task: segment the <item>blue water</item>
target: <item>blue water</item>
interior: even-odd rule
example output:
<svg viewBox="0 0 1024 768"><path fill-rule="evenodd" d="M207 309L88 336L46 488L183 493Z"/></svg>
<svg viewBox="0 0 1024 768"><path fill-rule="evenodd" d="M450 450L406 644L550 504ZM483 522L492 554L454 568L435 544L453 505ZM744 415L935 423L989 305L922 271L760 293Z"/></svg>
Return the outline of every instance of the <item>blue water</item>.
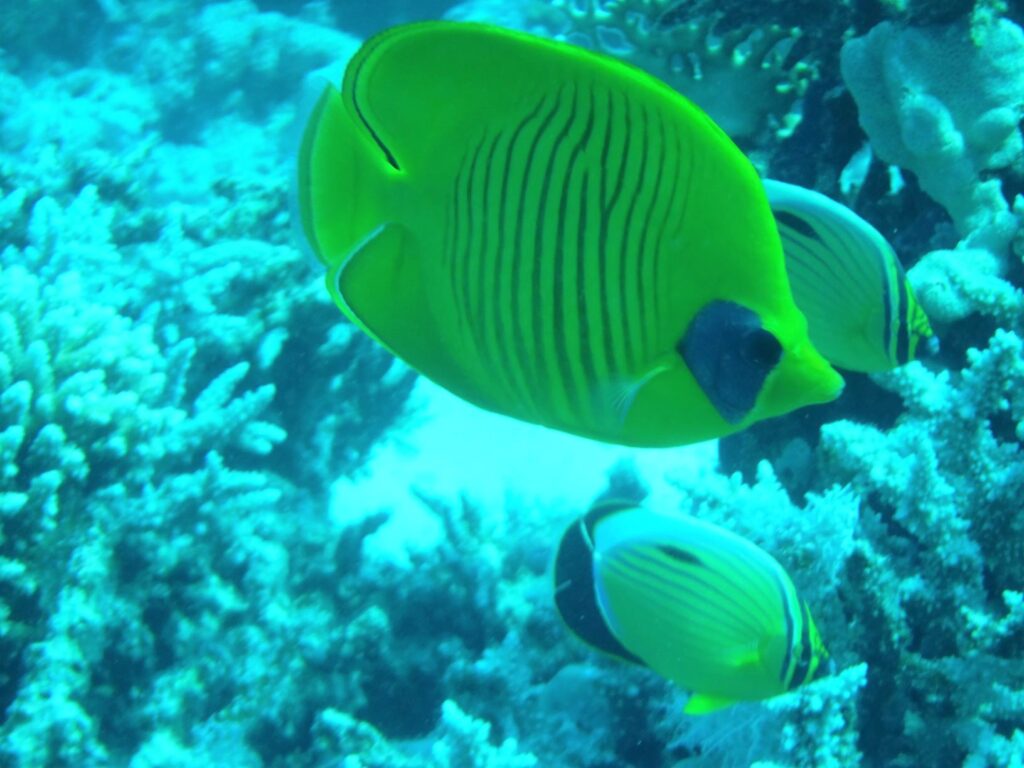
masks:
<svg viewBox="0 0 1024 768"><path fill-rule="evenodd" d="M1024 764L1024 268L1024 152L1024 12L1018 2L755 3L592 0L318 2L58 0L3 4L0 18L0 766L308 766L344 768L667 768L681 766L1019 766ZM443 17L500 24L602 50L651 71L707 110L764 175L816 189L851 207L891 241L940 340L939 352L885 374L849 374L841 399L766 422L718 442L652 452L596 443L479 410L421 378L342 318L323 286L323 271L297 244L289 213L298 116L317 77L336 76L366 36L400 22ZM832 657L831 673L788 694L698 717L682 714L688 694L651 672L597 654L569 634L554 609L550 559L563 528L608 490L641 494L656 511L689 513L736 531L776 556L809 604Z"/></svg>

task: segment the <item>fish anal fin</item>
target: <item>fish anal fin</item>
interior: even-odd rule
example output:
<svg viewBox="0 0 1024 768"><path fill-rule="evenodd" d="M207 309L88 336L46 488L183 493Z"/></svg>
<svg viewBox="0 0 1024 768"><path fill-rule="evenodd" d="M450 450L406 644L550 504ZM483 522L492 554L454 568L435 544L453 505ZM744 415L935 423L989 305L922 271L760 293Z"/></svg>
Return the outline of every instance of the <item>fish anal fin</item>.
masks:
<svg viewBox="0 0 1024 768"><path fill-rule="evenodd" d="M732 699L704 694L694 693L687 702L683 710L684 714L691 715L702 715L712 713L728 707L736 703L736 701Z"/></svg>

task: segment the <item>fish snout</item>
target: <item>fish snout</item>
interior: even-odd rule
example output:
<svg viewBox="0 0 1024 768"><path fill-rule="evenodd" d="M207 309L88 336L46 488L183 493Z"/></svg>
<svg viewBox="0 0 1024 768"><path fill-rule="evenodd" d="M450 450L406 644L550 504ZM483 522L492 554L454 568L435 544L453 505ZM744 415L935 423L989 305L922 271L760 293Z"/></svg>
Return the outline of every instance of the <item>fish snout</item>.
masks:
<svg viewBox="0 0 1024 768"><path fill-rule="evenodd" d="M776 369L775 374L766 386L765 412L769 415L777 415L802 407L827 403L837 399L843 391L845 383L843 378L813 346L807 341L786 351Z"/></svg>

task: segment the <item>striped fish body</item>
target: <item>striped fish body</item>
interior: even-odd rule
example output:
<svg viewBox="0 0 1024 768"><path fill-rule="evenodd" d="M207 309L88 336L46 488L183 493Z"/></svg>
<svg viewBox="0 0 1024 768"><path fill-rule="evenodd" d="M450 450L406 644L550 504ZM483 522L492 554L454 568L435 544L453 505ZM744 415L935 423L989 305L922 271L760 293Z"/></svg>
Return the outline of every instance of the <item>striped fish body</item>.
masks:
<svg viewBox="0 0 1024 768"><path fill-rule="evenodd" d="M562 44L480 25L431 23L396 28L368 41L348 66L341 91L328 86L310 119L299 160L299 201L306 238L329 269L328 288L346 314L408 363L450 390L485 408L588 437L635 445L673 445L724 435L754 421L836 396L842 383L812 347L789 291L778 239L760 183L746 159L705 115L661 83L618 62ZM747 405L725 417L678 351L686 330L700 309L719 300L747 309L782 349Z"/></svg>
<svg viewBox="0 0 1024 768"><path fill-rule="evenodd" d="M810 336L816 348L833 364L845 369L862 372L882 372L911 361L934 336L927 317L915 296L904 271L891 245L877 230L851 210L816 191L768 179L763 183L779 228L788 274L796 303L807 318Z"/></svg>
<svg viewBox="0 0 1024 768"><path fill-rule="evenodd" d="M750 542L726 530L691 517L662 516L628 505L599 505L564 536L556 566L556 582L563 595L555 599L568 626L587 641L610 654L643 664L694 694L685 711L696 714L708 712L741 700L760 700L792 689L811 679L827 655L805 602L798 594L787 573L771 556ZM574 583L594 595L589 603L572 591Z"/></svg>

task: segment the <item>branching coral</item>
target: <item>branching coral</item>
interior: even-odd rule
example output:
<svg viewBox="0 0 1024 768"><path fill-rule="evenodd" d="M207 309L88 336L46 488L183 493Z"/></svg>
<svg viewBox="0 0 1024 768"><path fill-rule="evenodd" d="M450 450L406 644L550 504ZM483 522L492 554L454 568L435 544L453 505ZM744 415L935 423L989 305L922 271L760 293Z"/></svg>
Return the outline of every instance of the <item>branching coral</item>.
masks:
<svg viewBox="0 0 1024 768"><path fill-rule="evenodd" d="M674 18L675 2L590 1L581 5L570 0L555 0L552 5L568 16L570 26L566 36L633 63L653 73L700 105L733 137L750 138L766 126L783 136L793 129L799 118L794 106L815 73L806 61L791 61L789 54L801 31L772 24L749 24L723 31L715 29L720 17L711 14L683 21Z"/></svg>
<svg viewBox="0 0 1024 768"><path fill-rule="evenodd" d="M232 0L216 3L197 3L190 13L177 6L147 3L125 5L126 18L134 32L115 37L109 60L134 73L161 94L161 124L168 138L189 140L195 138L195 129L205 127L205 119L239 111L265 120L280 108L282 94L296 93L303 78L309 72L347 58L354 51L356 40L330 27L329 19L321 18L316 23L274 12L260 12L256 4L247 0ZM144 42L137 37L143 29L149 32Z"/></svg>
<svg viewBox="0 0 1024 768"><path fill-rule="evenodd" d="M817 76L816 63L800 56L795 48L803 33L795 26L746 20L725 24L722 13L713 10L683 14L684 5L666 0L530 0L514 5L477 0L454 9L448 16L456 19L487 20L576 43L636 64L671 85L707 111L730 135L742 142L760 138L764 131L778 137L788 136L800 121L799 100Z"/></svg>
<svg viewBox="0 0 1024 768"><path fill-rule="evenodd" d="M299 521L322 504L336 473L355 469L403 409L413 374L391 367L391 358L350 332L296 252L279 244L229 237L255 228L245 209L286 231L284 196L234 195L236 218L221 215L213 232L182 225L208 214L209 199L187 196L168 204L163 190L87 184L40 161L31 125L5 113L1 132L19 138L25 156L6 166L4 229L13 234L0 259L0 654L4 661L0 705L5 712L0 760L10 765L102 765L139 751L137 764L174 764L173 751L156 760L159 746L179 745L179 764L224 763L215 755L257 756L301 736L316 706L330 706L332 685L348 691L343 675L322 675L316 661L338 631L323 601L297 599L293 585L307 574L291 553L315 553L309 561L323 564L332 533ZM118 129L93 133L99 153L146 143L142 135ZM154 178L153 155L143 149L131 160L140 178ZM284 171L257 177L257 188L281 189ZM96 110L74 110L71 120L89 130ZM246 736L261 723L265 741ZM227 662L230 657L250 660L243 669ZM16 99L32 100L23 83ZM306 695L309 707L289 706ZM227 240L209 248L203 238Z"/></svg>
<svg viewBox="0 0 1024 768"><path fill-rule="evenodd" d="M1024 686L1020 669L1011 662L1024 639L1015 615L1016 591L1024 581L1019 541L1024 537L1024 521L1019 502L1024 483L1020 424L1024 418L1024 345L1016 334L999 330L985 350L970 352L967 367L961 374L931 373L917 363L888 375L883 381L902 396L908 410L888 433L846 421L824 427L821 448L834 476L847 478L869 503L866 513L875 519L873 536L864 545L851 572L851 588L861 592L859 612L880 622L876 643L899 653L896 686L878 685L871 694L872 706L908 709L903 722L894 722L876 748L887 754L921 752L923 722L947 721L949 738L931 746L937 754L985 754L993 734L1005 732L1001 689L1016 690ZM929 690L950 690L966 677L972 679L971 695L931 701ZM958 728L956 722L975 723L977 727ZM1000 613L1009 609L1011 615L997 624Z"/></svg>

